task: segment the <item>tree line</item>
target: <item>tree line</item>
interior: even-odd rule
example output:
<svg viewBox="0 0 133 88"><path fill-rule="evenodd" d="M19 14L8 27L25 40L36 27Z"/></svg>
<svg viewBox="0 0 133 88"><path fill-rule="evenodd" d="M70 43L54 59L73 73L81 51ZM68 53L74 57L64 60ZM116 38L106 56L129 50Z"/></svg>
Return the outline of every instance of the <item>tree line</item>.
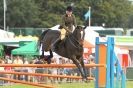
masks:
<svg viewBox="0 0 133 88"><path fill-rule="evenodd" d="M132 24L133 20L133 5L130 1L126 0L6 0L6 4L7 8L6 13L6 22L7 26L12 27L32 27L37 28L35 27L41 28L45 28L54 26L61 23L61 16L66 13L65 12L66 8L68 5L72 5L74 9L73 13L75 14L77 20L77 24L80 25L84 25L88 24L88 20L85 20L84 16L87 11L88 11L90 5L91 9L91 25L94 26L102 26L102 24L105 24L105 27L115 27L132 28L133 26ZM3 0L0 0L0 27L3 27L4 20L3 17Z"/></svg>

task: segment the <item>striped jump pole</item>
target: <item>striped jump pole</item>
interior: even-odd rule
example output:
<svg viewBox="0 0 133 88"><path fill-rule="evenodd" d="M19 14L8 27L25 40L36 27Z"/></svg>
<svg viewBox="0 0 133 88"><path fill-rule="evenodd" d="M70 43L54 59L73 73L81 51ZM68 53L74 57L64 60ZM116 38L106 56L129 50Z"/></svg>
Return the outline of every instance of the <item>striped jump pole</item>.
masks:
<svg viewBox="0 0 133 88"><path fill-rule="evenodd" d="M106 68L96 68L96 72L95 76L96 76L95 88L114 88L114 79L113 81L114 77L114 58L113 60L114 52L114 38L111 37L107 38L107 41L101 42L99 38L100 37L96 37L96 45L95 49L96 61L95 59L96 64L105 64L106 66Z"/></svg>

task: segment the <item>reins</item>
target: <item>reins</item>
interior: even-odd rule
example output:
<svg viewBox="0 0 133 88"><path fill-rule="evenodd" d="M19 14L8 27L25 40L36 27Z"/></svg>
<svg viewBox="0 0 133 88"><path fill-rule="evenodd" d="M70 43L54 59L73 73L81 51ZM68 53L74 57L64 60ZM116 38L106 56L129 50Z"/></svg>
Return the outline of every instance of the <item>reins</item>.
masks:
<svg viewBox="0 0 133 88"><path fill-rule="evenodd" d="M70 39L68 39L73 46L77 48L80 48L82 46L78 40L73 36L75 35L69 35L68 38ZM77 44L74 44L75 41ZM71 36L73 37L70 37ZM72 39L73 39L73 40L72 41Z"/></svg>

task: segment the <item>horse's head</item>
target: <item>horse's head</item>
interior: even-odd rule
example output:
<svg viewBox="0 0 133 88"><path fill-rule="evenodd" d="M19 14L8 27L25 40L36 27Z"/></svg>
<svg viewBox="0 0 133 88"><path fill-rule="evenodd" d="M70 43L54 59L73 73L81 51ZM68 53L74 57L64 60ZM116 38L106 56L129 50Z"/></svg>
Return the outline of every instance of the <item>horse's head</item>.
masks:
<svg viewBox="0 0 133 88"><path fill-rule="evenodd" d="M84 38L85 34L84 28L81 26L77 26L74 31L73 34L78 42L82 45L83 45Z"/></svg>

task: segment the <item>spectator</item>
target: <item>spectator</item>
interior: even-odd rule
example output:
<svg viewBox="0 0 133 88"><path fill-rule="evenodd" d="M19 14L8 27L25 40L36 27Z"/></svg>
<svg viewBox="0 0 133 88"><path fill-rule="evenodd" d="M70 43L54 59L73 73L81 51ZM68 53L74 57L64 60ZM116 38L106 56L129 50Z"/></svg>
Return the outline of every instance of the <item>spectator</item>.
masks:
<svg viewBox="0 0 133 88"><path fill-rule="evenodd" d="M35 73L43 73L41 74L45 73L43 72L47 70L41 67L38 67L35 69ZM36 82L37 82L39 83L44 82L44 77L40 76L36 76ZM41 60L37 60L34 64L44 64L44 62L40 59Z"/></svg>
<svg viewBox="0 0 133 88"><path fill-rule="evenodd" d="M29 67L24 67L23 70L23 72L26 72L27 74ZM23 75L24 80L27 81L28 81L28 75ZM24 58L24 64L29 64L29 61L28 63L27 58Z"/></svg>
<svg viewBox="0 0 133 88"><path fill-rule="evenodd" d="M31 73L35 73L35 71L34 67L30 67L29 69L28 67L28 72ZM34 76L29 76L29 80L30 82L34 82ZM34 61L32 60L28 63L30 64L34 64Z"/></svg>
<svg viewBox="0 0 133 88"><path fill-rule="evenodd" d="M16 56L14 59L13 64L23 64L23 62L21 58L19 57L21 56ZM17 72L22 72L22 67L14 67L14 71ZM18 75L14 75L14 79L22 80L21 79L20 77L22 76Z"/></svg>
<svg viewBox="0 0 133 88"><path fill-rule="evenodd" d="M53 75L57 75L57 68L51 68L50 73ZM51 64L57 64L56 59L57 58L52 58ZM57 82L57 78L51 78L51 82L53 83Z"/></svg>
<svg viewBox="0 0 133 88"><path fill-rule="evenodd" d="M6 62L8 63L12 63L12 61L10 57L11 56L6 55L5 58Z"/></svg>
<svg viewBox="0 0 133 88"><path fill-rule="evenodd" d="M3 85L4 83L4 81L2 80L0 80L0 85ZM6 77L5 74L0 74L0 77ZM0 71L4 71L4 67L0 67ZM4 61L2 60L0 60L0 64L4 64Z"/></svg>
<svg viewBox="0 0 133 88"><path fill-rule="evenodd" d="M95 67L91 67L93 68L90 68L90 76L93 76L94 78L95 71ZM94 61L95 57L91 55L90 55L89 59L90 57L90 64L95 64L95 59Z"/></svg>
<svg viewBox="0 0 133 88"><path fill-rule="evenodd" d="M12 67L8 66L10 67L4 67L4 70L8 72L11 72L12 71ZM6 77L9 79L13 78L12 77L12 74L6 74ZM4 64L11 64L13 62L10 61L8 61ZM10 83L9 81L7 82Z"/></svg>
<svg viewBox="0 0 133 88"><path fill-rule="evenodd" d="M64 75L64 68L58 68L58 75ZM59 60L59 64L65 64L65 59L62 57L60 57ZM59 82L62 82L63 80L63 78L58 78Z"/></svg>
<svg viewBox="0 0 133 88"><path fill-rule="evenodd" d="M70 76L72 75L73 71L73 69L71 68L64 68L64 74ZM71 60L67 60L66 63L67 64L72 64L72 61ZM71 78L67 78L67 82L71 82L73 80Z"/></svg>

